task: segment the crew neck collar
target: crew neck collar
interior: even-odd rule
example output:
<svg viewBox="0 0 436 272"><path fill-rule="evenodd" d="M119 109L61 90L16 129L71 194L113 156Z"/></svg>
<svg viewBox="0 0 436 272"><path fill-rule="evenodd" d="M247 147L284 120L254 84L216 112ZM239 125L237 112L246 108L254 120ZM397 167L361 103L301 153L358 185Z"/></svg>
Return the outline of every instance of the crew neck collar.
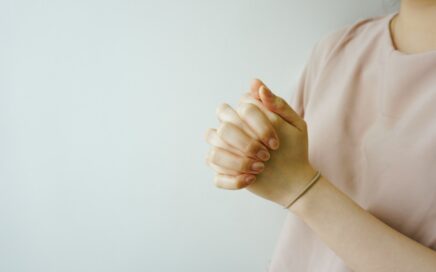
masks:
<svg viewBox="0 0 436 272"><path fill-rule="evenodd" d="M393 40L393 36L391 32L390 26L391 22L395 16L399 14L399 10L390 14L385 17L384 28L385 37L387 46L388 54L402 58L407 58L420 57L425 56L432 55L436 56L436 50L427 51L418 53L407 53L399 51L395 46Z"/></svg>

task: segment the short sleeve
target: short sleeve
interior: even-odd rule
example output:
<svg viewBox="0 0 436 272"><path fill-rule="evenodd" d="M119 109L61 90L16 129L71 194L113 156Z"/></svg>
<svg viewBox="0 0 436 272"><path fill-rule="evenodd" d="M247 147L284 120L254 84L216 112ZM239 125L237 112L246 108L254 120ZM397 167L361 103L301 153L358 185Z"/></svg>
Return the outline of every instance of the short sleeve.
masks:
<svg viewBox="0 0 436 272"><path fill-rule="evenodd" d="M304 68L302 73L297 83L293 88L293 92L291 94L290 101L289 99L289 104L300 117L304 119L304 94L306 78L307 68L307 64Z"/></svg>
<svg viewBox="0 0 436 272"><path fill-rule="evenodd" d="M344 40L346 33L349 29L349 25L348 25L331 32L321 38L312 48L310 52L308 61L306 63L296 84L292 88L292 92L289 101L289 105L298 113L300 117L304 119L306 106L311 95L316 92L315 88L318 77L321 74L326 63L339 43Z"/></svg>
<svg viewBox="0 0 436 272"><path fill-rule="evenodd" d="M292 87L292 91L291 96L289 100L289 105L297 112L300 117L304 119L304 113L307 90L310 86L309 81L313 77L308 74L313 71L312 67L315 65L314 60L315 55L314 52L318 44L315 44L310 53L309 59L306 63L296 84Z"/></svg>

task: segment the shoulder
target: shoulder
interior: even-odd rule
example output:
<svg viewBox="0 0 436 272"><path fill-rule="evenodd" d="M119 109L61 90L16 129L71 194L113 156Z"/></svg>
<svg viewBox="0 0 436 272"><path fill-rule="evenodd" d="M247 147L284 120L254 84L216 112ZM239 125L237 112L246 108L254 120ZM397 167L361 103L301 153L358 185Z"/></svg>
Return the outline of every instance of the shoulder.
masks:
<svg viewBox="0 0 436 272"><path fill-rule="evenodd" d="M317 62L316 66L322 66L331 58L338 55L349 47L356 44L360 47L381 35L385 29L386 18L391 15L385 15L383 16L377 16L360 19L329 32L321 37L315 44L312 49L311 58L313 62Z"/></svg>
<svg viewBox="0 0 436 272"><path fill-rule="evenodd" d="M293 105L303 117L303 108L306 108L308 102L314 91L322 91L323 88L316 88L321 76L331 73L334 70L340 73L341 65L331 65L331 69L324 69L328 63L337 64L341 62L348 62L352 56L353 60L357 55L362 54L367 50L372 50L370 45L375 44L373 41L377 40L385 30L386 20L388 15L382 16L370 17L356 20L351 23L340 27L323 35L312 47L309 54L309 58L306 63L299 81L297 85L297 90L292 100Z"/></svg>

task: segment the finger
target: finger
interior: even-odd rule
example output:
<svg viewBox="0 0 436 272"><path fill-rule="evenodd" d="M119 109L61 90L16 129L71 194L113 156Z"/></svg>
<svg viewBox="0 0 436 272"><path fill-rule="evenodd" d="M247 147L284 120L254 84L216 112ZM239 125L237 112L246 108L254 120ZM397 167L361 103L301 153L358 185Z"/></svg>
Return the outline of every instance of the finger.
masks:
<svg viewBox="0 0 436 272"><path fill-rule="evenodd" d="M245 123L231 106L225 103L222 103L217 107L216 112L219 121L232 123L239 127L240 127L251 137L259 140L253 130Z"/></svg>
<svg viewBox="0 0 436 272"><path fill-rule="evenodd" d="M229 190L241 189L248 186L254 182L255 181L255 177L254 175L250 175L244 174L236 176L217 174L214 178L214 183L216 187L224 189L231 189Z"/></svg>
<svg viewBox="0 0 436 272"><path fill-rule="evenodd" d="M212 147L209 151L208 157L211 162L221 167L228 169L235 170L241 173L247 173L256 174L261 172L264 168L264 163L247 157L242 157L226 150L221 148L216 147Z"/></svg>
<svg viewBox="0 0 436 272"><path fill-rule="evenodd" d="M256 106L250 103L243 103L238 107L237 112L241 117L255 132L264 144L274 150L276 150L279 146L279 140L274 128L271 123L262 111Z"/></svg>
<svg viewBox="0 0 436 272"><path fill-rule="evenodd" d="M239 150L233 146L222 140L218 134L216 129L209 128L206 132L205 134L206 142L213 146L219 147L230 151L241 156L244 156L244 153Z"/></svg>
<svg viewBox="0 0 436 272"><path fill-rule="evenodd" d="M215 164L211 162L209 158L206 158L206 164L213 169L216 173L220 174L233 175L233 176L240 175L241 173L237 171L229 169L224 168Z"/></svg>
<svg viewBox="0 0 436 272"><path fill-rule="evenodd" d="M256 78L254 78L251 83L250 86L250 95L254 98L260 100L259 89L261 85L265 85L264 84L260 79Z"/></svg>
<svg viewBox="0 0 436 272"><path fill-rule="evenodd" d="M219 128L217 129L217 133L220 139L240 151L246 156L254 158L265 161L267 161L270 157L268 150L265 146L258 141L252 138L248 135L239 127L231 123L227 122L221 122Z"/></svg>
<svg viewBox="0 0 436 272"><path fill-rule="evenodd" d="M280 97L276 96L269 88L264 85L260 86L260 95L262 103L270 110L278 114L289 123L293 125L300 130L304 130L306 126L305 122L288 104L285 100Z"/></svg>
<svg viewBox="0 0 436 272"><path fill-rule="evenodd" d="M246 93L240 98L238 107L243 103L249 103L253 104L259 108L265 114L272 124L275 124L282 120L280 116L277 114L271 111L263 104L261 100L258 100L254 98L253 97L250 93Z"/></svg>

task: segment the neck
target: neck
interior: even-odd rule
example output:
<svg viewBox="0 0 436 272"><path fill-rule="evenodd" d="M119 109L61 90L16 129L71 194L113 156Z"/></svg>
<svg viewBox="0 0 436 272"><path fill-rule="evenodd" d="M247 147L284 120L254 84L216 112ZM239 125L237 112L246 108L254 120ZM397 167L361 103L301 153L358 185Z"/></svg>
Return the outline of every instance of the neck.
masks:
<svg viewBox="0 0 436 272"><path fill-rule="evenodd" d="M436 0L403 0L401 3L399 14L393 19L390 27L395 45L398 50L407 53L419 53L429 51L436 50Z"/></svg>

